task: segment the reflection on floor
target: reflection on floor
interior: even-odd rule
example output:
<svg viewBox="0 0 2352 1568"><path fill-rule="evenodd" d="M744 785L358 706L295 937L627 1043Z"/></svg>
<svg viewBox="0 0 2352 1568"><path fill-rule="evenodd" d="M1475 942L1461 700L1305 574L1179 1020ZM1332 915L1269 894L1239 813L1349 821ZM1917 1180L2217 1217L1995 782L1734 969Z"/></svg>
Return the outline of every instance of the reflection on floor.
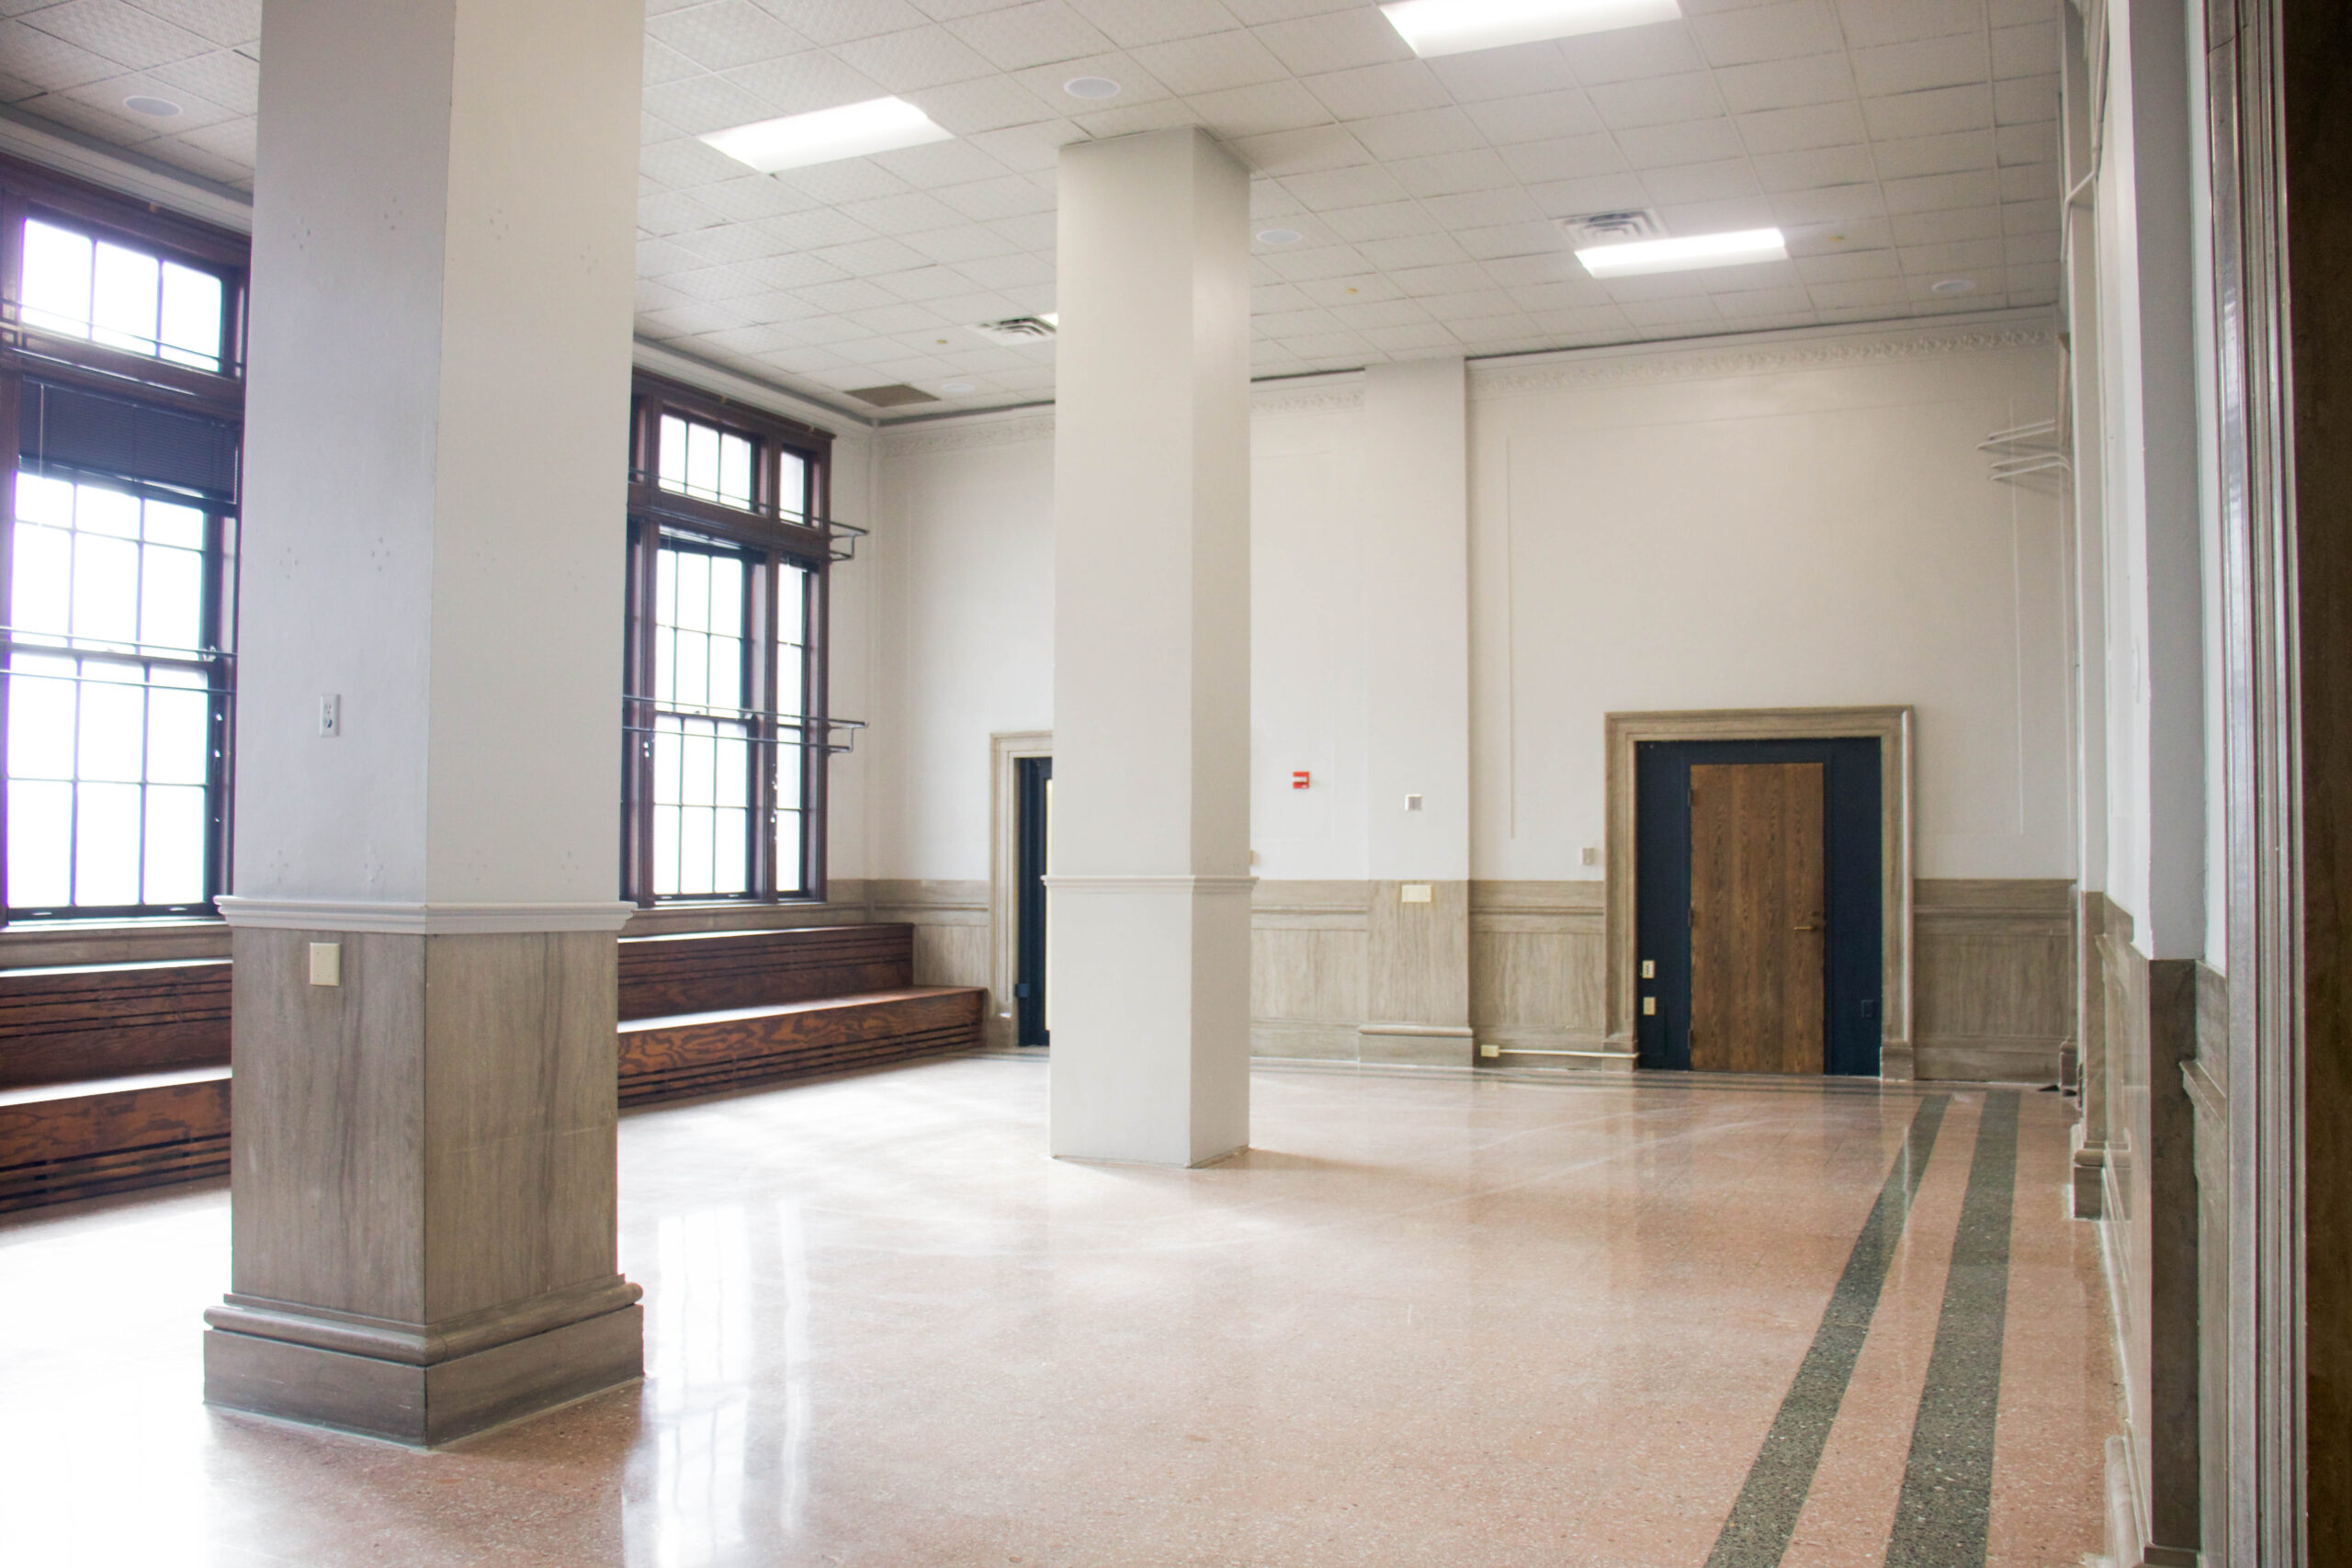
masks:
<svg viewBox="0 0 2352 1568"><path fill-rule="evenodd" d="M2068 1108L2055 1094L1677 1079L1533 1083L1426 1076L1260 1071L1253 1152L1212 1169L1184 1172L1055 1163L1043 1156L1046 1070L1035 1062L977 1057L630 1116L622 1125L623 1264L650 1305L647 1382L431 1454L209 1412L199 1404L198 1314L225 1286L227 1195L220 1187L19 1217L0 1227L0 1559L28 1564L1681 1564L2074 1563L2100 1546L2100 1445L2118 1422L2092 1228L2064 1217Z"/></svg>

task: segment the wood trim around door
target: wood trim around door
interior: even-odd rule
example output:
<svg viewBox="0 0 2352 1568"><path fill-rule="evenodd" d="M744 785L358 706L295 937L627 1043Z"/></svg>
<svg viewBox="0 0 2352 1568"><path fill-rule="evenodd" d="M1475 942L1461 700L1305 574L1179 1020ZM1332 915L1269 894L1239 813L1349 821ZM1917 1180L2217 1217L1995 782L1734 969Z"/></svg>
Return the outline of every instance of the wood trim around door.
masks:
<svg viewBox="0 0 2352 1568"><path fill-rule="evenodd" d="M1018 1031L1014 997L1017 944L1019 846L1017 760L1054 755L1051 731L1023 731L990 735L990 873L989 915L990 993L983 1027L983 1041L991 1049L1015 1048Z"/></svg>
<svg viewBox="0 0 2352 1568"><path fill-rule="evenodd" d="M1633 1001L1637 990L1635 911L1637 875L1634 813L1636 747L1643 742L1878 739L1881 758L1882 997L1881 1077L1905 1082L1914 1077L1912 1022L1914 709L1905 706L1623 713L1605 715L1606 783L1605 1052L1630 1068L1637 1058Z"/></svg>

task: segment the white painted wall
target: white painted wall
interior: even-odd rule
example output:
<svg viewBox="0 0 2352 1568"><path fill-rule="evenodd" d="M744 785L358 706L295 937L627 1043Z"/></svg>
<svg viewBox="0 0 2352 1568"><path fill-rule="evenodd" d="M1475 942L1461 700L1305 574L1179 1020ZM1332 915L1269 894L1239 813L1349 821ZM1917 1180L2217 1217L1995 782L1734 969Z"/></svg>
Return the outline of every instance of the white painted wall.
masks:
<svg viewBox="0 0 2352 1568"><path fill-rule="evenodd" d="M2047 341L1989 350L1910 354L1882 334L1848 333L1747 343L1706 357L1699 348L1571 355L1532 367L1473 367L1470 425L1474 875L1483 878L1597 879L1579 852L1602 840L1602 715L1624 709L1910 703L1919 710L1919 874L1934 877L2072 876L2065 560L2056 494L1992 483L1975 445L1993 430L2051 412L2058 391L2055 347ZM891 564L879 585L889 691L878 705L873 875L975 879L988 874L988 734L1049 727L1051 450L1042 415L994 422L958 422L883 438L876 525ZM1366 643L1382 633L1365 609L1364 420L1356 383L1343 377L1297 389L1261 389L1253 427L1253 844L1264 879L1367 877ZM1313 789L1288 788L1295 768L1311 770Z"/></svg>

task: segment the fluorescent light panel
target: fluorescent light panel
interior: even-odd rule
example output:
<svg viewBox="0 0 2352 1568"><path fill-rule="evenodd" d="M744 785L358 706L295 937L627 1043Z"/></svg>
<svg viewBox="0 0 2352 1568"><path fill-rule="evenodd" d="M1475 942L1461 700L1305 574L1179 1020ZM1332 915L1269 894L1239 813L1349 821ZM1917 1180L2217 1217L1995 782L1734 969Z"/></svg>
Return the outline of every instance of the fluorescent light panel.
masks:
<svg viewBox="0 0 2352 1568"><path fill-rule="evenodd" d="M1581 249L1574 253L1590 275L1601 279L1758 263L1788 258L1784 235L1777 227L1708 235L1618 243Z"/></svg>
<svg viewBox="0 0 2352 1568"><path fill-rule="evenodd" d="M907 148L952 139L952 133L935 124L916 107L895 96L749 124L703 135L700 141L760 172L771 173Z"/></svg>
<svg viewBox="0 0 2352 1568"><path fill-rule="evenodd" d="M1418 56L1429 58L1674 20L1682 15L1678 0L1397 0L1380 8Z"/></svg>

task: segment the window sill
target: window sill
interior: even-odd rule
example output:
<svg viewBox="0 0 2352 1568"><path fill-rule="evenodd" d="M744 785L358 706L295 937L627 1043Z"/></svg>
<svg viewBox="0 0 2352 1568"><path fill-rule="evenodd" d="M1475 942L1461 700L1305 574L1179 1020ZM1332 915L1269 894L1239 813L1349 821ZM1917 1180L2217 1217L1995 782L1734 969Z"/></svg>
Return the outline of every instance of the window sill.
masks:
<svg viewBox="0 0 2352 1568"><path fill-rule="evenodd" d="M20 921L0 928L0 970L189 958L225 958L230 956L231 937L228 923L217 917L162 916L145 919L62 919Z"/></svg>

